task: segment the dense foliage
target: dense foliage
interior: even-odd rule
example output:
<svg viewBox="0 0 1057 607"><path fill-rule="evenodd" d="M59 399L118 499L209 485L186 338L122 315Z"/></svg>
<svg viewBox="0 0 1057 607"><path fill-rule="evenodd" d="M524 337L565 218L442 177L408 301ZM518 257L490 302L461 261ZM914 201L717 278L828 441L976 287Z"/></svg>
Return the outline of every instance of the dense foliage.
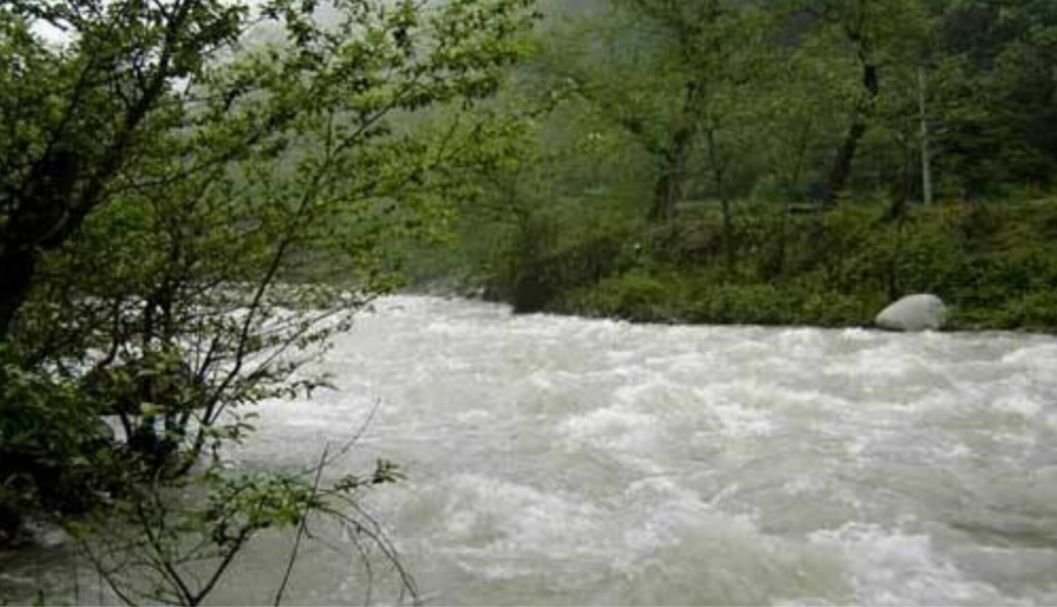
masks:
<svg viewBox="0 0 1057 607"><path fill-rule="evenodd" d="M1049 3L1018 0L991 2L755 0L601 0L550 3L552 17L536 35L537 50L497 109L511 124L494 138L507 159L478 176L486 198L465 210L462 223L467 239L450 267L518 309L602 315L653 321L866 324L891 299L920 290L936 292L954 307L958 327L1053 329L1053 253L1049 225L1057 166L1057 73L1053 72L1057 15Z"/></svg>
<svg viewBox="0 0 1057 607"><path fill-rule="evenodd" d="M963 205L917 211L900 222L886 221L884 205L858 205L819 216L782 217L757 212L739 221L737 263L732 268L720 263L721 225L717 218L688 221L683 234L658 233L638 261L599 281L585 281L583 286L560 293L545 305L550 310L655 322L682 322L870 326L876 313L895 298L907 293L926 292L938 294L952 307L950 320L952 329L1010 329L1057 330L1057 248L1054 243L1057 209L1051 200L992 208Z"/></svg>
<svg viewBox="0 0 1057 607"><path fill-rule="evenodd" d="M313 512L338 512L306 493L306 480L282 477L253 484L244 506L226 504L221 517L173 512L165 496L187 482L200 482L213 495L245 484L219 468L218 450L253 429L245 405L326 385L304 367L365 303L399 284L399 256L410 242L429 242L444 233L451 202L468 190L464 170L481 140L471 106L496 92L507 66L523 53L522 33L534 18L528 0L455 0L438 4L365 0L237 2L210 0L56 2L20 0L0 5L0 389L0 543L15 536L26 516L55 521L107 542L111 524L84 525L102 511L152 540L120 543L111 553L141 554L160 581L159 592L127 587L109 576L114 591L129 599L198 604L214 584L192 591L169 571L174 559L215 560L219 573L255 532L270 526L293 526ZM203 554L179 555L185 540L160 533L174 518L198 521ZM362 484L339 484L320 493L346 496ZM428 111L444 108L432 124L414 127Z"/></svg>

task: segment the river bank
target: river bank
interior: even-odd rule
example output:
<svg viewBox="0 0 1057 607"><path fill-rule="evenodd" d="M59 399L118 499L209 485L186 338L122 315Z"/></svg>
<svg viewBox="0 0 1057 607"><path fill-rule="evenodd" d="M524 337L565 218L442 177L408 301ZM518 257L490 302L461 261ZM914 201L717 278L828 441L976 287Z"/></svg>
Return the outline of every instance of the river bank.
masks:
<svg viewBox="0 0 1057 607"><path fill-rule="evenodd" d="M880 203L847 204L825 213L794 214L747 206L734 222L728 242L719 216L705 212L656 227L617 217L577 223L543 215L519 227L506 248L486 264L466 271L464 292L481 292L488 298L509 303L519 312L546 312L657 323L787 325L829 327L868 327L887 304L908 293L927 292L940 296L950 307L950 330L1020 330L1051 333L1057 331L1057 202L1048 199L1020 203L990 204L948 204L930 208L916 208L899 217L891 217L891 209Z"/></svg>

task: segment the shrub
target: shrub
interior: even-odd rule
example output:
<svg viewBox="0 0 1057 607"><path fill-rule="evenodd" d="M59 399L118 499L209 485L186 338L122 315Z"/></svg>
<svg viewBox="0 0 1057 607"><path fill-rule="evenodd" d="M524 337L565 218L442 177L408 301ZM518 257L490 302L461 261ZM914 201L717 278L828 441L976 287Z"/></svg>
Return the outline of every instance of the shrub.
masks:
<svg viewBox="0 0 1057 607"><path fill-rule="evenodd" d="M673 280L664 280L640 270L636 270L625 274L604 279L596 284L582 287L571 292L556 304L557 310L601 317L610 317L641 322L674 321L674 311L679 310L684 296L681 283Z"/></svg>
<svg viewBox="0 0 1057 607"><path fill-rule="evenodd" d="M81 396L75 386L55 381L0 359L0 545L15 539L24 519L31 517L53 517L84 512L95 504L105 476L104 468L112 443L108 427L100 421L89 400Z"/></svg>
<svg viewBox="0 0 1057 607"><path fill-rule="evenodd" d="M692 299L688 304L689 319L698 322L721 324L781 324L794 321L789 294L772 285L764 284L705 284L694 290Z"/></svg>
<svg viewBox="0 0 1057 607"><path fill-rule="evenodd" d="M1051 331L1057 331L1057 293L1051 290L1033 292L1020 297L1008 299L1000 308L995 316L994 325L999 328L1011 329L1016 328Z"/></svg>
<svg viewBox="0 0 1057 607"><path fill-rule="evenodd" d="M633 224L618 217L600 216L593 221L564 224L554 215L539 212L520 225L512 247L504 256L507 260L505 270L494 277L496 292L508 294L508 298L518 312L530 312L552 309L562 294L586 285L595 284L608 277L619 273L634 263L637 252L637 230Z"/></svg>
<svg viewBox="0 0 1057 607"><path fill-rule="evenodd" d="M967 271L966 263L968 255L950 225L941 217L927 216L906 225L894 248L893 261L894 283L897 292L891 295L899 295L916 292L927 292L934 293L948 300L955 298L960 287L964 284Z"/></svg>
<svg viewBox="0 0 1057 607"><path fill-rule="evenodd" d="M828 326L867 325L890 300L915 292L937 293L952 308L951 323L954 327L1048 329L1057 326L1051 311L1057 290L1057 251L1052 232L1057 231L1057 205L1050 203L1009 203L1001 206L959 205L912 209L908 215L893 220L882 203L847 203L824 214L776 216L771 209L756 209L751 216L739 217L737 258L732 266L724 263L719 246L717 218L703 215L640 230L626 224L613 231L588 227L554 228L553 245L529 267L535 283L522 294L534 296L538 308L639 321L683 321L710 323L798 323ZM645 242L641 250L628 243Z"/></svg>

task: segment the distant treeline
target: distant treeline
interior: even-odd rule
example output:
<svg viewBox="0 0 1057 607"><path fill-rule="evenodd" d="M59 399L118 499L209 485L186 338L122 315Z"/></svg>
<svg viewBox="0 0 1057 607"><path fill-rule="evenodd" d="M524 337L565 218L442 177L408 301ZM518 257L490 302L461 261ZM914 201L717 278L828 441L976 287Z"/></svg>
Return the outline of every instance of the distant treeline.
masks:
<svg viewBox="0 0 1057 607"><path fill-rule="evenodd" d="M1047 226L1034 223L1049 215L1057 161L1057 3L1035 0L937 2L924 0L596 0L545 3L530 59L512 69L508 88L490 105L481 130L490 162L479 163L478 189L461 210L462 243L453 253L415 266L419 274L458 273L523 310L562 310L659 321L866 323L886 300L912 290L938 290L960 309L962 326L1055 326L1041 302L1057 284L1057 276L1034 266L1049 263Z"/></svg>

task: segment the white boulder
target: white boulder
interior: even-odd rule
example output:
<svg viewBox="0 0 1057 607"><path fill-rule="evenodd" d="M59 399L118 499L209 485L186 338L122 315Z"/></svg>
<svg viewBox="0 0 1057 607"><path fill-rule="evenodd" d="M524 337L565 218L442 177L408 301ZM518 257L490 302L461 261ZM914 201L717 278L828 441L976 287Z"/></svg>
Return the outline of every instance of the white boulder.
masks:
<svg viewBox="0 0 1057 607"><path fill-rule="evenodd" d="M914 294L902 298L888 306L877 315L874 322L878 327L891 330L912 332L941 329L947 318L947 310L945 305L939 297L931 294Z"/></svg>

